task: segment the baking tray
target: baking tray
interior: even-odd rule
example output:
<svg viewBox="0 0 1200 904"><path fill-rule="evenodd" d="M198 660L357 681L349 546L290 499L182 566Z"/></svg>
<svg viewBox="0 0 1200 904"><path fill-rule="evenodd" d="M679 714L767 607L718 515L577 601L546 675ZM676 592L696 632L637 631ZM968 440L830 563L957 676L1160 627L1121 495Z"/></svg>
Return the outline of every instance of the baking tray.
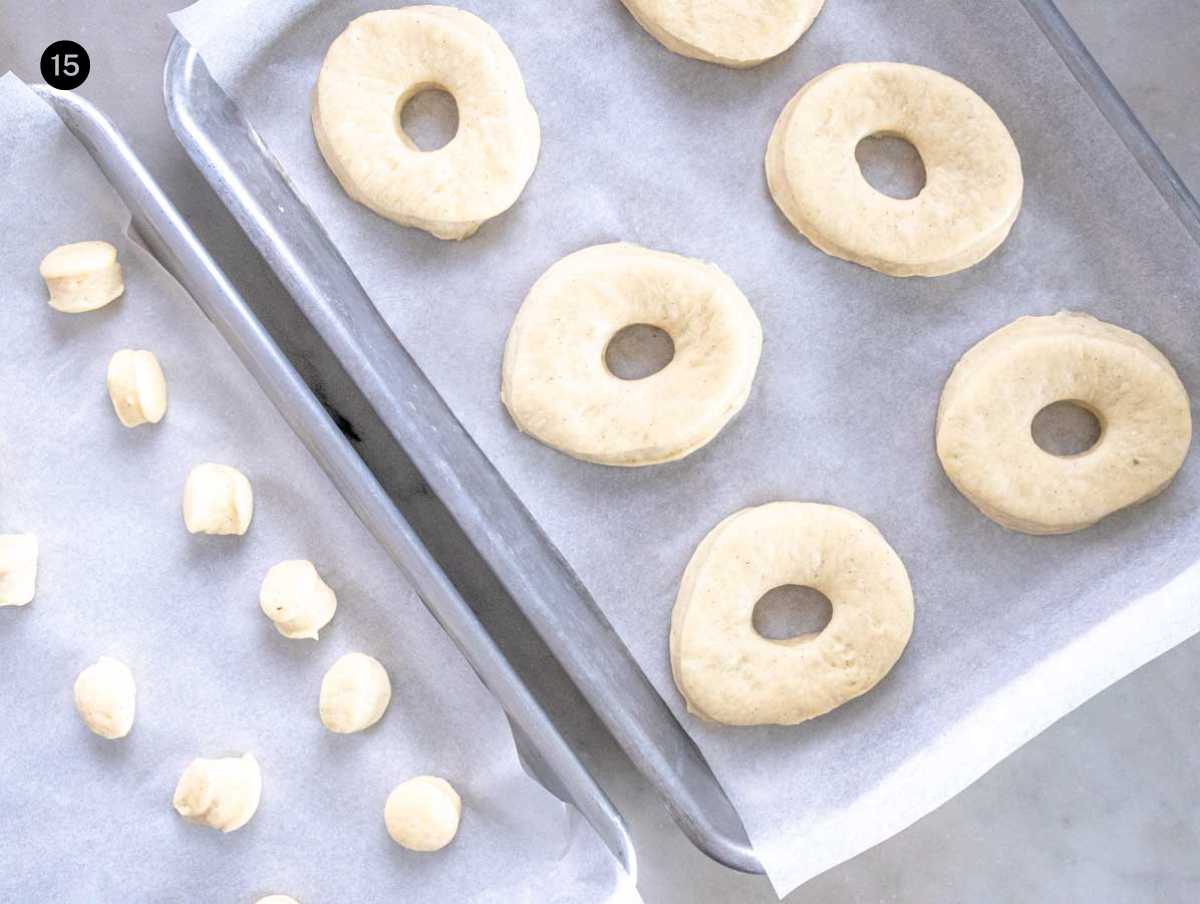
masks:
<svg viewBox="0 0 1200 904"><path fill-rule="evenodd" d="M195 300L362 521L393 559L507 714L525 763L553 793L575 805L635 882L637 857L621 817L538 703L349 442L131 149L113 123L92 104L73 94L37 84L32 89L48 102L93 158L132 214L132 223L140 239Z"/></svg>
<svg viewBox="0 0 1200 904"><path fill-rule="evenodd" d="M167 100L174 127L190 154L291 293L305 316L327 342L398 441L632 759L658 789L684 830L706 852L731 866L755 870L758 865L735 813L689 738L633 662L589 596L390 331L319 224L290 187L287 178L232 103L210 79L196 55L178 39L167 62ZM1194 237L1200 239L1200 209L1050 0L1021 0L1024 7Z"/></svg>

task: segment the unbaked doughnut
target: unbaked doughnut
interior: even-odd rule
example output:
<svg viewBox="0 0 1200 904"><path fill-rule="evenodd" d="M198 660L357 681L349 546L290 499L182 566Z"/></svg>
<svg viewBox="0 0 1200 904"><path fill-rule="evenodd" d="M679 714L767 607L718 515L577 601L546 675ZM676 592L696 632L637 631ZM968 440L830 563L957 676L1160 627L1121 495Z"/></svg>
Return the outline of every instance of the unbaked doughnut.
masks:
<svg viewBox="0 0 1200 904"><path fill-rule="evenodd" d="M173 796L173 807L187 821L228 833L241 828L253 817L260 803L262 786L261 769L253 755L248 753L242 756L211 759L201 758L194 759L181 774Z"/></svg>
<svg viewBox="0 0 1200 904"><path fill-rule="evenodd" d="M640 466L680 459L708 443L746 403L761 352L762 330L752 307L733 281L712 264L624 243L588 247L557 262L537 281L522 304L508 336L503 363L501 398L519 429L576 458L607 465ZM612 375L605 362L605 351L614 334L632 324L648 324L666 331L674 342L675 356L665 368L641 380L624 380Z"/></svg>
<svg viewBox="0 0 1200 904"><path fill-rule="evenodd" d="M782 53L792 46L810 26L824 4L824 0L708 0L698 3L693 0L622 0L627 9L645 30L668 49L683 56L736 68L744 68L754 66Z"/></svg>
<svg viewBox="0 0 1200 904"><path fill-rule="evenodd" d="M1181 467L1191 443L1191 419L1188 394L1168 359L1144 337L1085 314L1062 312L1053 316L1023 317L986 337L961 357L944 387L937 417L937 453L950 480L985 515L1007 528L1033 534L1057 534L1079 530L1122 508L1145 501L1163 490ZM1033 419L1046 405L1068 400L1094 413L1101 426L1101 436L1093 447L1077 455L1057 456L1038 447L1030 431Z"/></svg>
<svg viewBox="0 0 1200 904"><path fill-rule="evenodd" d="M793 225L822 251L894 276L936 276L964 269L987 257L1007 237L1021 206L1023 183L1020 156L1010 134L992 108L970 89L953 78L924 67L902 63L876 62L838 65L809 81L786 106L773 129L766 156L767 181L774 200ZM865 180L854 154L859 141L870 136L895 136L909 141L921 156L926 171L926 185L914 199L896 199L877 191Z"/></svg>
<svg viewBox="0 0 1200 904"><path fill-rule="evenodd" d="M460 824L462 805L460 796L446 780L437 776L421 775L403 782L390 793L385 805L385 824L390 837L398 844L410 850L421 852L430 852L442 849L454 839Z"/></svg>
<svg viewBox="0 0 1200 904"><path fill-rule="evenodd" d="M117 249L106 241L84 241L57 247L44 257L40 264L39 271L45 282L49 293L49 303L52 308L67 313L79 313L99 309L119 297L124 291L122 270L117 258Z"/></svg>
<svg viewBox="0 0 1200 904"><path fill-rule="evenodd" d="M327 163L349 196L387 219L424 230L442 239L463 239L514 204L534 170L541 144L538 117L528 100L517 62L498 34L478 17L454 7L425 5L373 12L356 18L330 46L322 65L313 97L312 120L316 141ZM415 145L400 126L400 113L409 99L428 88L440 88L455 97L459 116L458 133L442 148L425 153Z"/></svg>
<svg viewBox="0 0 1200 904"><path fill-rule="evenodd" d="M136 711L136 684L131 671L123 662L103 655L78 675L73 688L75 706L78 714L89 730L103 738L113 740L125 737L132 729Z"/></svg>
<svg viewBox="0 0 1200 904"><path fill-rule="evenodd" d="M870 690L888 673L905 648L913 627L913 595L907 572L898 556L871 522L843 508L813 503L778 502L741 510L720 522L700 543L685 571L671 618L670 656L674 680L692 714L729 725L794 724L817 717ZM823 592L832 603L832 619L821 632L782 640L766 639L753 628L752 617L757 602L770 590L785 585L804 585Z"/></svg>

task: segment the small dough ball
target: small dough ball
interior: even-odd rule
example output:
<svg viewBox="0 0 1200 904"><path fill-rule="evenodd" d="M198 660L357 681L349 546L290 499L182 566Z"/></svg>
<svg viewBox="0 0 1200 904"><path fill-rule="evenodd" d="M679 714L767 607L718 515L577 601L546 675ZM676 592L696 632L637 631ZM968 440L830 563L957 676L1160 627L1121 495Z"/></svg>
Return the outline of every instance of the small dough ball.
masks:
<svg viewBox="0 0 1200 904"><path fill-rule="evenodd" d="M244 535L248 528L253 515L253 496L251 486L244 474L232 467L219 464L206 463L195 466L189 473L184 490L183 513L188 532L221 535Z"/></svg>
<svg viewBox="0 0 1200 904"><path fill-rule="evenodd" d="M35 592L38 552L38 544L36 536L29 534L0 534L0 606L24 606L33 600Z"/></svg>
<svg viewBox="0 0 1200 904"><path fill-rule="evenodd" d="M167 403L166 385L164 376L158 361L152 352L144 350L121 349L112 356L108 365L106 382L109 395L118 418L124 426L132 428L147 423L158 423L165 414Z"/></svg>
<svg viewBox="0 0 1200 904"><path fill-rule="evenodd" d="M303 638L317 639L319 630L331 621L337 606L336 594L321 578L312 562L305 560L287 560L279 563L269 569L261 585L260 604L262 610L275 624L276 629L285 637L294 639Z"/></svg>
<svg viewBox="0 0 1200 904"><path fill-rule="evenodd" d="M376 659L361 653L349 653L338 659L325 675L321 685L319 707L321 721L327 729L336 733L351 733L367 729L381 718L390 701L391 695L390 680L385 669Z"/></svg>
<svg viewBox="0 0 1200 904"><path fill-rule="evenodd" d="M240 757L210 759L198 758L191 762L181 776L174 792L173 805L177 812L188 821L228 833L244 826L256 812L261 796L261 769L252 754L247 753Z"/></svg>
<svg viewBox="0 0 1200 904"><path fill-rule="evenodd" d="M124 663L109 657L100 657L98 661L81 672L74 683L74 697L76 710L87 727L94 733L104 738L113 740L125 737L133 726L136 704L136 685L131 671Z"/></svg>
<svg viewBox="0 0 1200 904"><path fill-rule="evenodd" d="M446 780L435 776L423 775L407 780L396 787L388 797L385 807L385 821L388 833L396 843L410 850L422 852L430 852L442 849L454 839L459 827L462 805L460 796Z"/></svg>
<svg viewBox="0 0 1200 904"><path fill-rule="evenodd" d="M117 260L116 248L105 241L86 241L57 247L43 258L39 269L49 292L49 305L57 310L68 313L86 312L103 307L123 293L124 287L121 267Z"/></svg>
<svg viewBox="0 0 1200 904"><path fill-rule="evenodd" d="M299 904L298 900L286 895L272 895L259 899L255 904Z"/></svg>

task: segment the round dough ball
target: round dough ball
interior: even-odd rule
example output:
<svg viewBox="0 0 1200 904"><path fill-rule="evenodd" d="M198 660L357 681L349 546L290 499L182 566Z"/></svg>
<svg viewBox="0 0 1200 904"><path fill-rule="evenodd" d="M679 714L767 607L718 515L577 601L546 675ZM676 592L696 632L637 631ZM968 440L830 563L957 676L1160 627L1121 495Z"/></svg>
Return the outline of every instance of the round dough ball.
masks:
<svg viewBox="0 0 1200 904"><path fill-rule="evenodd" d="M385 806L385 821L388 833L396 843L412 851L430 852L442 849L454 839L460 823L462 804L460 796L446 780L435 776L424 775L412 778L400 784L390 793Z"/></svg>
<svg viewBox="0 0 1200 904"><path fill-rule="evenodd" d="M382 717L391 699L391 686L387 672L377 660L367 655L355 652L346 654L339 658L327 672L321 684L319 707L321 721L328 730L337 733L351 733L364 730L374 724Z"/></svg>
<svg viewBox="0 0 1200 904"><path fill-rule="evenodd" d="M1004 241L1019 214L1024 181L1018 149L1003 122L983 99L954 78L924 67L894 62L847 63L830 69L808 82L785 107L772 133L766 155L766 174L773 200L798 230L823 252L895 276L938 276L964 269L984 259ZM869 136L895 136L910 142L920 154L926 170L926 184L914 199L897 199L879 192L864 178L855 154L858 143Z"/></svg>
<svg viewBox="0 0 1200 904"><path fill-rule="evenodd" d="M275 624L276 629L285 637L295 639L318 639L318 631L332 619L337 606L336 594L321 578L313 564L306 560L287 560L277 564L268 571L262 583L260 593L260 608Z"/></svg>
<svg viewBox="0 0 1200 904"><path fill-rule="evenodd" d="M247 531L253 515L253 496L251 486L246 476L232 466L204 462L191 470L186 481L183 499L183 515L188 532L220 535L243 535Z"/></svg>
<svg viewBox="0 0 1200 904"><path fill-rule="evenodd" d="M75 707L83 722L94 733L109 740L122 738L129 734L134 722L136 705L136 685L131 671L124 663L109 657L100 657L97 662L86 668L78 676L74 685L74 695Z"/></svg>
<svg viewBox="0 0 1200 904"><path fill-rule="evenodd" d="M537 281L522 304L508 336L503 362L501 399L520 430L575 458L606 465L631 467L663 463L684 457L709 443L747 402L762 348L762 328L750 304L731 279L712 264L623 242L586 248L558 261ZM610 372L605 361L606 346L619 331L633 324L648 324L664 330L674 342L674 357L666 367L640 380L623 380Z"/></svg>
<svg viewBox="0 0 1200 904"><path fill-rule="evenodd" d="M690 712L705 719L730 725L795 724L821 715L872 689L895 665L911 636L914 613L912 589L904 564L876 528L866 519L843 508L812 503L778 502L742 510L724 519L704 538L687 565L672 614L669 645L672 674ZM753 627L753 612L759 600L771 590L784 585L809 586L825 594L832 604L832 618L821 632L777 641L763 637Z"/></svg>
<svg viewBox="0 0 1200 904"><path fill-rule="evenodd" d="M39 269L48 289L50 306L65 313L79 313L101 308L120 296L124 289L122 273L115 246L103 241L86 241L57 247L42 259Z"/></svg>
<svg viewBox="0 0 1200 904"><path fill-rule="evenodd" d="M811 25L824 4L824 0L703 0L622 0L625 6L644 29L669 50L683 56L736 68L745 68L755 66L788 50Z"/></svg>
<svg viewBox="0 0 1200 904"><path fill-rule="evenodd" d="M943 390L937 418L937 451L948 478L984 514L1006 528L1032 534L1058 534L1084 529L1117 510L1143 502L1163 491L1180 469L1190 447L1192 428L1188 393L1167 358L1143 337L1085 314L1062 312L1052 316L1022 317L978 342L956 365ZM1101 424L1101 436L1094 446L1078 455L1056 455L1039 448L1031 433L1032 420L1044 407L1059 401L1071 401L1091 411Z"/></svg>
<svg viewBox="0 0 1200 904"><path fill-rule="evenodd" d="M402 225L418 227L441 239L463 239L514 204L534 170L541 145L538 116L528 100L517 62L498 34L478 17L453 7L422 5L374 12L356 18L330 46L321 68L313 98L312 123L320 152L348 195L377 213ZM450 93L458 104L458 132L446 146L426 153L416 146L400 127L400 112L411 97L431 87Z"/></svg>
<svg viewBox="0 0 1200 904"><path fill-rule="evenodd" d="M120 349L112 357L108 365L106 383L109 395L118 418L124 426L132 428L147 423L158 423L166 413L167 395L165 379L157 358L152 352L145 350Z"/></svg>
<svg viewBox="0 0 1200 904"><path fill-rule="evenodd" d="M209 759L199 758L192 761L181 775L174 793L173 806L180 815L189 821L228 833L245 825L254 815L260 802L262 785L260 767L253 755L247 753L240 757Z"/></svg>
<svg viewBox="0 0 1200 904"><path fill-rule="evenodd" d="M31 602L35 595L38 558L38 541L34 534L0 534L0 607L9 606L24 606Z"/></svg>

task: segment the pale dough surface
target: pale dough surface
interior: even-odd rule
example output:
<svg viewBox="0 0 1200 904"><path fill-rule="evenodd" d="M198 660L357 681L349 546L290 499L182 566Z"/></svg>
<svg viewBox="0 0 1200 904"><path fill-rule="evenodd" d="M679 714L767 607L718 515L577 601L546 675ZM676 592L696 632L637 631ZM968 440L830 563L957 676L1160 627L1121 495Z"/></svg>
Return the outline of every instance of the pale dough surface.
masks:
<svg viewBox="0 0 1200 904"><path fill-rule="evenodd" d="M683 56L736 68L755 66L782 53L792 46L810 26L824 4L824 0L621 0L628 10L645 30L668 49Z"/></svg>
<svg viewBox="0 0 1200 904"><path fill-rule="evenodd" d="M260 766L252 754L247 753L242 756L211 759L199 758L192 761L181 775L173 795L173 806L180 815L188 821L228 833L244 826L254 815L260 802L262 786Z"/></svg>
<svg viewBox="0 0 1200 904"><path fill-rule="evenodd" d="M244 474L231 466L214 463L203 463L192 468L185 483L182 508L186 528L189 532L219 535L243 535L247 531L253 516L253 494L250 482Z"/></svg>
<svg viewBox="0 0 1200 904"><path fill-rule="evenodd" d="M778 119L769 141L765 164L768 184L774 200L793 225L821 251L894 276L938 276L970 267L991 254L1006 238L1022 206L1023 179L1020 157L1010 133L991 107L968 87L946 75L921 66L890 62L870 62L839 65L812 79L790 101ZM865 180L854 153L860 140L874 135L902 137L916 148L924 165L927 183L916 197L902 200L880 193Z"/></svg>
<svg viewBox="0 0 1200 904"><path fill-rule="evenodd" d="M327 672L322 681L319 700L319 710L321 721L328 730L337 733L351 733L364 730L377 722L383 715L390 702L392 691L389 677L381 662L365 654L354 652L340 657Z"/></svg>
<svg viewBox="0 0 1200 904"><path fill-rule="evenodd" d="M674 679L692 714L729 725L794 724L817 717L870 690L887 674L903 652L912 631L914 612L912 588L903 563L871 522L843 508L813 503L778 502L738 511L718 524L702 541L686 568L672 614L670 656ZM755 604L771 589L790 584L811 587L825 594L832 603L832 619L821 632L783 640L766 639L752 627Z"/></svg>
<svg viewBox="0 0 1200 904"><path fill-rule="evenodd" d="M329 623L337 608L336 594L322 579L313 563L307 560L286 560L271 567L264 578L260 590L260 608L272 621L280 634L291 639L318 639L320 629Z"/></svg>
<svg viewBox="0 0 1200 904"><path fill-rule="evenodd" d="M440 850L450 843L457 833L461 816L462 804L460 796L446 780L437 776L423 775L404 781L392 791L385 804L385 824L390 837L398 844L410 850L421 852L430 852Z"/></svg>
<svg viewBox="0 0 1200 904"><path fill-rule="evenodd" d="M156 356L148 350L120 349L111 357L107 370L106 386L117 417L124 426L132 428L148 423L155 424L161 421L167 410L167 393L165 377Z"/></svg>
<svg viewBox="0 0 1200 904"><path fill-rule="evenodd" d="M312 123L321 154L349 196L390 220L425 230L441 239L466 239L485 221L507 210L517 199L535 168L540 148L540 128L537 115L528 100L517 62L499 35L481 19L465 11L445 6L415 6L372 12L355 19L331 45L324 59L313 96ZM400 112L408 99L427 88L440 88L453 96L458 108L459 130L447 145L434 151L421 151L400 128Z"/></svg>
<svg viewBox="0 0 1200 904"><path fill-rule="evenodd" d="M510 330L504 354L501 398L519 428L542 442L577 458L606 465L641 466L679 459L710 442L747 401L761 352L762 332L757 316L735 283L713 264L625 243L591 246L558 261L538 280L525 299ZM674 342L674 357L665 368L640 380L623 380L610 373L604 358L608 343L617 332L632 324L648 324L664 330Z"/></svg>
<svg viewBox="0 0 1200 904"><path fill-rule="evenodd" d="M1064 312L1051 316L1020 318L980 341L960 359L943 389L937 420L937 452L949 479L980 511L1007 528L1034 534L1057 534L1083 529L1119 509L1142 502L1161 492L1180 468L1189 449L1192 431L1189 396L1171 364L1149 341L1134 333L1085 314ZM1042 450L1031 434L1032 419L1045 407L1059 401L1073 401L1092 411L1101 424L1101 437L1092 448L1078 455L1060 456Z"/></svg>
<svg viewBox="0 0 1200 904"><path fill-rule="evenodd" d="M77 678L74 685L74 701L77 712L88 729L101 737L111 740L123 738L131 731L134 722L136 706L136 685L131 670L122 662L110 657L100 657L98 661L84 669Z"/></svg>
<svg viewBox="0 0 1200 904"><path fill-rule="evenodd" d="M39 269L48 289L50 306L65 313L81 313L101 308L120 296L124 290L123 275L115 246L103 241L86 241L59 246L41 260Z"/></svg>
<svg viewBox="0 0 1200 904"><path fill-rule="evenodd" d="M0 534L0 607L9 606L25 606L33 600L36 592L36 582L39 546L36 535L30 534Z"/></svg>

